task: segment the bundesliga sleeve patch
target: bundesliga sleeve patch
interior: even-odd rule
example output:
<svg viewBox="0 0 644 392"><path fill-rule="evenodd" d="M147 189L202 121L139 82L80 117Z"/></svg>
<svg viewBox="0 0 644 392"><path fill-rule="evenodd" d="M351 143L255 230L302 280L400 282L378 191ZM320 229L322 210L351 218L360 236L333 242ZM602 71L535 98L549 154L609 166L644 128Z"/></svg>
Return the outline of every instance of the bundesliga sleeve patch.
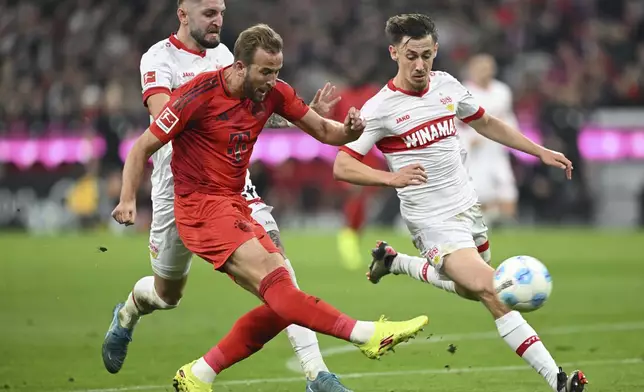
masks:
<svg viewBox="0 0 644 392"><path fill-rule="evenodd" d="M145 87L151 84L155 84L156 82L156 71L149 71L145 73L143 77L143 83L144 87Z"/></svg>
<svg viewBox="0 0 644 392"><path fill-rule="evenodd" d="M174 126L178 123L179 119L169 108L165 108L165 109L156 120L155 122L159 128L167 134L169 134Z"/></svg>

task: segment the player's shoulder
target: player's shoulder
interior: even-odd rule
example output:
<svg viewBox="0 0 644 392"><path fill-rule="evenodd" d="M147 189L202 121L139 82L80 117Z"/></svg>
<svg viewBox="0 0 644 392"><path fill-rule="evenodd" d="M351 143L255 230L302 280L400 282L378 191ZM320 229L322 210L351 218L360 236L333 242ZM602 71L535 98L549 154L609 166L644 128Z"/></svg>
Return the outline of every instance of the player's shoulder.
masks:
<svg viewBox="0 0 644 392"><path fill-rule="evenodd" d="M451 74L445 71L436 70L430 72L430 82L433 88L445 86L445 87L458 86L462 85L460 81L455 77Z"/></svg>
<svg viewBox="0 0 644 392"><path fill-rule="evenodd" d="M224 67L233 63L235 58L230 50L227 46L221 43L215 48L205 50L208 58L213 60L218 66L224 66Z"/></svg>
<svg viewBox="0 0 644 392"><path fill-rule="evenodd" d="M287 82L281 79L277 79L276 83L274 87L270 92L267 97L267 99L274 99L283 100L297 95L296 90Z"/></svg>
<svg viewBox="0 0 644 392"><path fill-rule="evenodd" d="M215 71L206 71L197 75L190 81L182 85L176 90L178 95L183 95L187 93L198 95L204 94L206 93L210 95L219 90L223 90L221 84L220 69Z"/></svg>
<svg viewBox="0 0 644 392"><path fill-rule="evenodd" d="M172 55L171 53L173 46L168 37L152 45L142 56L141 62L167 61L171 59Z"/></svg>
<svg viewBox="0 0 644 392"><path fill-rule="evenodd" d="M390 88L389 85L385 85L375 94L365 102L360 112L366 117L383 117L387 111L386 109L392 105L388 105L392 99L396 96L395 91Z"/></svg>
<svg viewBox="0 0 644 392"><path fill-rule="evenodd" d="M229 64L230 62L231 64L234 56L228 47L225 44L221 43L216 47L211 49L207 49L207 52L209 56L214 57L220 59L226 59L230 60Z"/></svg>
<svg viewBox="0 0 644 392"><path fill-rule="evenodd" d="M275 88L279 90L280 91L295 91L295 89L291 84L284 80L278 78L277 80L276 78L276 83Z"/></svg>

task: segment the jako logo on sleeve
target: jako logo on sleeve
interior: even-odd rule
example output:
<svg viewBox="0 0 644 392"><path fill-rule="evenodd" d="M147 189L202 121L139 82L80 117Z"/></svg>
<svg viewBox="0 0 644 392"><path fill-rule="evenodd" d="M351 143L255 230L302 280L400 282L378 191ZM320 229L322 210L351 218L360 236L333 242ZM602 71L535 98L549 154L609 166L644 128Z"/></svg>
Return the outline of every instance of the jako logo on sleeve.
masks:
<svg viewBox="0 0 644 392"><path fill-rule="evenodd" d="M158 127L163 130L167 134L169 134L174 126L175 126L179 119L169 108L165 108L163 112L160 115L155 121Z"/></svg>

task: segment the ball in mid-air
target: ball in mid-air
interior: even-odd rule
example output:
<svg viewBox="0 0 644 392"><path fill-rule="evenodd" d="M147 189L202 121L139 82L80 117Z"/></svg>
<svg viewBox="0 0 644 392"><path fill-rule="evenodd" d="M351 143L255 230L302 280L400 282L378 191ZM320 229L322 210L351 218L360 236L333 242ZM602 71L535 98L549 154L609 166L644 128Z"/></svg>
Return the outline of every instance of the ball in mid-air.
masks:
<svg viewBox="0 0 644 392"><path fill-rule="evenodd" d="M530 312L538 309L542 307L550 296L552 289L552 279L548 270L542 262L535 258L530 256L514 256L503 261L497 268L494 277L494 285L498 298L510 308L522 312Z"/></svg>

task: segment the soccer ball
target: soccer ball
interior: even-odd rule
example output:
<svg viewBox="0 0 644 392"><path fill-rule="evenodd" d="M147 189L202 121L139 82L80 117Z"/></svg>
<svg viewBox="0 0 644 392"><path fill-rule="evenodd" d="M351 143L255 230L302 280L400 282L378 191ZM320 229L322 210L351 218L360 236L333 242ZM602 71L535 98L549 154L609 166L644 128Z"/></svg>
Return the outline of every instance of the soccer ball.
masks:
<svg viewBox="0 0 644 392"><path fill-rule="evenodd" d="M549 272L543 263L533 257L527 256L514 256L503 261L496 270L494 277L494 285L498 298L510 308L522 312L530 312L538 309L542 307L550 296L552 289L552 279Z"/></svg>

